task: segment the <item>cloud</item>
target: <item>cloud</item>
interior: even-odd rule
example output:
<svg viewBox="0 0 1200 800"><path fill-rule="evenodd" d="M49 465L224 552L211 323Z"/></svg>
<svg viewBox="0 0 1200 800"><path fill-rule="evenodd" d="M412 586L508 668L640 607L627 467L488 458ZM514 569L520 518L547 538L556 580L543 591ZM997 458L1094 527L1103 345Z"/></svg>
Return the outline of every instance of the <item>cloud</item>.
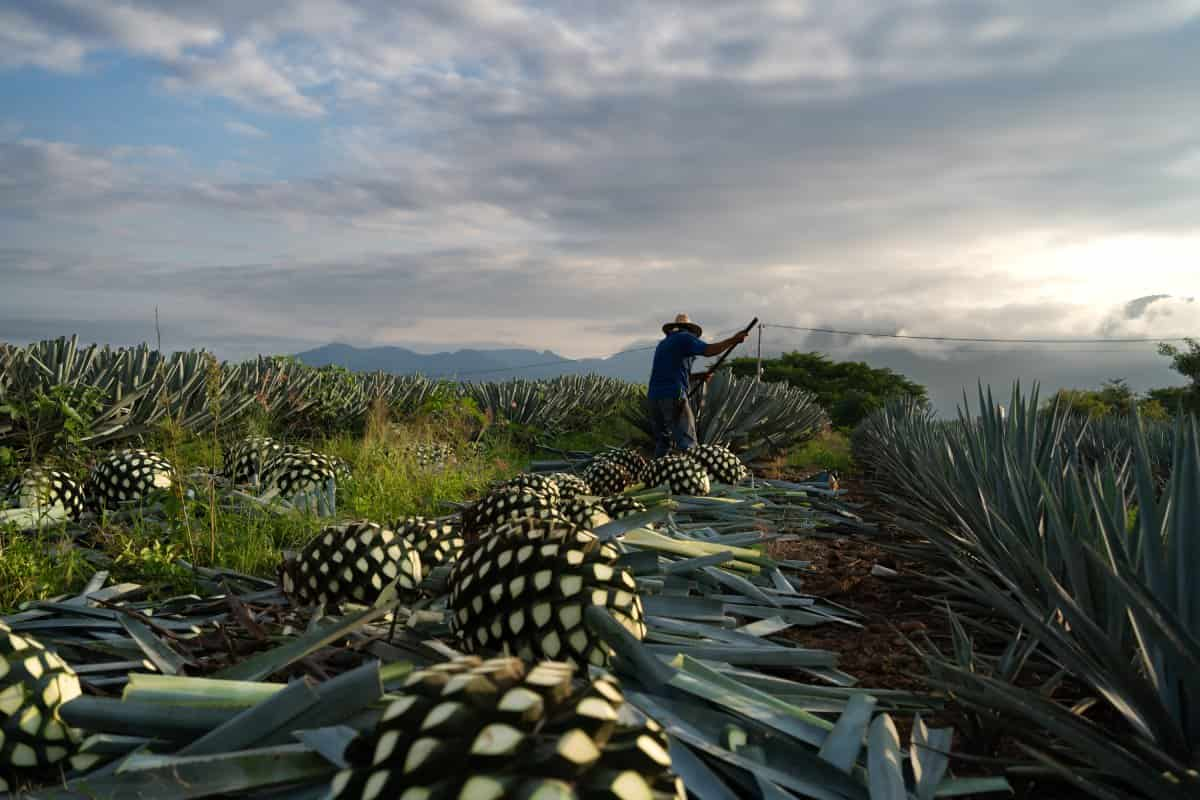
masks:
<svg viewBox="0 0 1200 800"><path fill-rule="evenodd" d="M227 131L233 134L253 138L265 138L269 135L264 131L250 124L239 121L226 121L224 126Z"/></svg>
<svg viewBox="0 0 1200 800"><path fill-rule="evenodd" d="M149 82L195 117L240 136L261 138L265 131L235 119L220 101L289 118L255 158L179 140L129 147L20 129L0 140L0 278L19 288L0 299L0 317L120 318L160 305L198 335L219 329L230 342L343 339L357 343L480 342L481 335L587 356L614 352L685 310L714 334L742 326L752 314L785 325L965 336L1163 336L1200 326L1188 296L1200 247L1200 193L1194 168L1200 112L1184 101L1200 88L1193 68L1196 2L978 2L642 3L390 2L196 3L164 0L99 5L48 0L12 3L0 15L0 64L102 74L117 51L148 65ZM772 346L823 346L854 354L970 371L953 348L812 336L782 328L771 330Z"/></svg>

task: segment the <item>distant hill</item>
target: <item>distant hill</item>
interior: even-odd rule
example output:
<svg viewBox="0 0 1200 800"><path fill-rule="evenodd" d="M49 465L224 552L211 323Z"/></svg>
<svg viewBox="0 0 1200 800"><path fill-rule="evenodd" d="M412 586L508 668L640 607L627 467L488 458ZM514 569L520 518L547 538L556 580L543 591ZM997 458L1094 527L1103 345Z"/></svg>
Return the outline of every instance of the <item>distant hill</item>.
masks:
<svg viewBox="0 0 1200 800"><path fill-rule="evenodd" d="M648 378L652 354L650 350L627 353L604 359L568 359L549 350L515 349L482 350L468 349L422 355L406 348L393 346L361 348L342 343L332 343L296 354L300 362L316 367L334 364L356 371L368 372L379 370L396 374L418 373L429 377L460 378L467 380L501 380L513 377L544 378L564 374L586 374L591 373L641 382Z"/></svg>

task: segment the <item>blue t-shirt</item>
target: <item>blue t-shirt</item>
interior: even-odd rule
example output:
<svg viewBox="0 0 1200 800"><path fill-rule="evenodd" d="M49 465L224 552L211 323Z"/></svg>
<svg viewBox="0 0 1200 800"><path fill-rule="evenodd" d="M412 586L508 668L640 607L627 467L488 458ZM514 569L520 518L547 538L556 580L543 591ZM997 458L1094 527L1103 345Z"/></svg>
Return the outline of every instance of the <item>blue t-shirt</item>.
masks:
<svg viewBox="0 0 1200 800"><path fill-rule="evenodd" d="M707 346L701 339L685 331L676 331L666 336L656 347L648 390L648 399L674 399L687 395L691 365L695 357L703 354Z"/></svg>

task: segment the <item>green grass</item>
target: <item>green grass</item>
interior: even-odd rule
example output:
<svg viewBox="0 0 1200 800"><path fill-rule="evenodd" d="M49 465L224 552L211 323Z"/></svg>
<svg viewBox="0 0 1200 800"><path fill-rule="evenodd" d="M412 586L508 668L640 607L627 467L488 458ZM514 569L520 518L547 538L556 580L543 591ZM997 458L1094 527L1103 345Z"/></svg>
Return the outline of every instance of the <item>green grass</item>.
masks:
<svg viewBox="0 0 1200 800"><path fill-rule="evenodd" d="M607 446L635 442L639 434L638 429L621 415L612 414L598 421L594 429L565 433L543 439L548 446L560 450L595 451Z"/></svg>
<svg viewBox="0 0 1200 800"><path fill-rule="evenodd" d="M834 430L821 434L789 452L785 462L788 467L801 470L815 468L826 470L833 470L844 473L851 471L853 467L849 438L845 433Z"/></svg>

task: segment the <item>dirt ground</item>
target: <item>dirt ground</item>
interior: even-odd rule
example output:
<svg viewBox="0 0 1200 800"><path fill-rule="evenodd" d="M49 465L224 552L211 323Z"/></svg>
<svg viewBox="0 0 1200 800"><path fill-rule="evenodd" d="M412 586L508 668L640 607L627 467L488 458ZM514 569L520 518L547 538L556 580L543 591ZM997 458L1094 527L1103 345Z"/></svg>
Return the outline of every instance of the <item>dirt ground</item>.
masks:
<svg viewBox="0 0 1200 800"><path fill-rule="evenodd" d="M929 588L918 576L920 565L901 559L878 544L859 537L815 537L771 545L771 557L811 561L815 573L804 578L804 591L863 613L861 630L832 625L791 629L787 635L802 646L838 652L839 668L857 677L863 687L925 691L924 666L919 656L905 642L903 634L914 638L924 631L936 640L946 633L944 614L932 609L922 596ZM840 487L850 492L842 498L856 504L865 501L860 482L843 477ZM898 577L880 577L870 574L876 564L899 572ZM779 476L791 480L811 473ZM881 533L880 542L892 540L890 534Z"/></svg>
<svg viewBox="0 0 1200 800"><path fill-rule="evenodd" d="M901 633L912 635L937 625L942 615L932 612L928 604L919 599L920 583L903 576L906 566L878 546L856 539L826 539L822 538L779 544L770 551L773 557L810 561L817 573L804 579L803 591L848 607L863 614L859 631L840 625L790 629L788 637L805 647L829 650L839 654L839 668L857 677L864 687L923 691L926 687L921 677L924 672L922 661L905 642ZM876 564L901 571L901 577L876 577L869 573Z"/></svg>

